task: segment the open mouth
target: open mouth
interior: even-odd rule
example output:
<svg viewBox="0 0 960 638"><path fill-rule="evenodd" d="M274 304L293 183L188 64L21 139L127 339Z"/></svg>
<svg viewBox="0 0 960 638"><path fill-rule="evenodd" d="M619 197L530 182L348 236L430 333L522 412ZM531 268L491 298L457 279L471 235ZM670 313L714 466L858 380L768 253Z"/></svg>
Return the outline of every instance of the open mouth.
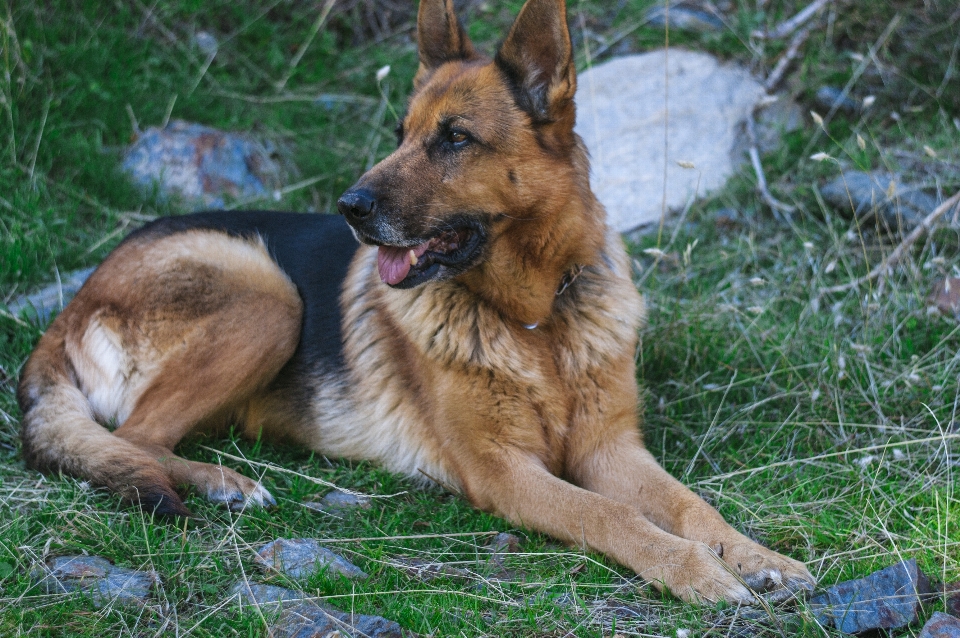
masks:
<svg viewBox="0 0 960 638"><path fill-rule="evenodd" d="M378 251L378 271L382 281L393 287L402 288L410 288L445 274L451 276L464 270L471 265L481 250L483 234L478 228L471 226L464 226L445 230L418 245L405 247L385 245L380 245Z"/></svg>

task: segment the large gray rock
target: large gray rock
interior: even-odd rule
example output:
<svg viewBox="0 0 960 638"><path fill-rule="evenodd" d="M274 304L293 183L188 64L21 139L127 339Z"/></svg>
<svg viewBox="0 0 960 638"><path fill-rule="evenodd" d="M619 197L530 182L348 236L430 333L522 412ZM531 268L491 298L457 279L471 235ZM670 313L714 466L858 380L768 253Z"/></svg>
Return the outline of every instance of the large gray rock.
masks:
<svg viewBox="0 0 960 638"><path fill-rule="evenodd" d="M682 208L693 194L701 195L721 187L736 170L743 158L734 156L740 129L748 111L764 94L764 88L745 69L724 64L707 54L671 48L668 57L663 50L617 58L581 73L578 82L577 105L577 132L582 136L591 155L593 191L607 208L609 223L622 233L656 221L661 217L664 183L664 165L666 161L666 206L668 210ZM678 166L680 161L693 163L694 169ZM667 149L664 143L665 119L668 124ZM669 102L665 110L665 89L669 85Z"/></svg>
<svg viewBox="0 0 960 638"><path fill-rule="evenodd" d="M234 200L268 196L279 186L281 169L265 146L248 134L225 132L198 124L175 120L163 128L155 127L148 128L127 151L122 166L135 182L147 187L158 186L161 195L179 197L192 208L222 208L228 199Z"/></svg>
<svg viewBox="0 0 960 638"><path fill-rule="evenodd" d="M892 629L905 626L917 620L923 599L931 590L928 578L919 570L914 558L883 569L864 578L842 582L810 600L810 607L821 624L834 626L843 633L855 634L877 629Z"/></svg>

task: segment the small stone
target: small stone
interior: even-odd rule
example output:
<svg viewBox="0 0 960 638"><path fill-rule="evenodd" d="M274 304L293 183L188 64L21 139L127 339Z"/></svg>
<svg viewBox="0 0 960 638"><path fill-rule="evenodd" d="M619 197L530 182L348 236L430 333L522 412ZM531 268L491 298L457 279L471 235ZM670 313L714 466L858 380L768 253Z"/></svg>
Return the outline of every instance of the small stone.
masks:
<svg viewBox="0 0 960 638"><path fill-rule="evenodd" d="M371 501L370 497L362 495L354 494L338 490L333 490L325 495L321 500L319 504L323 510L333 513L340 513L348 511L352 509L361 509L366 510L371 508Z"/></svg>
<svg viewBox="0 0 960 638"><path fill-rule="evenodd" d="M942 594L946 597L945 610L947 613L956 617L960 617L960 582L954 582L943 585ZM955 429L953 430L948 426L948 431L956 431ZM956 422L949 424L953 426Z"/></svg>
<svg viewBox="0 0 960 638"><path fill-rule="evenodd" d="M918 568L915 560L911 559L876 572L864 578L839 583L810 601L810 608L822 625L831 624L844 633L859 633L874 629L889 629L903 627L917 620L922 598L931 591L929 580Z"/></svg>
<svg viewBox="0 0 960 638"><path fill-rule="evenodd" d="M499 533L489 542L489 548L496 554L515 553L519 551L520 547L520 539L515 535L508 533Z"/></svg>
<svg viewBox="0 0 960 638"><path fill-rule="evenodd" d="M937 199L916 188L897 182L894 176L886 173L850 171L845 173L821 188L821 194L827 202L841 213L848 215L852 213L861 219L871 218L876 210L881 216L882 220L891 230L912 229L937 206Z"/></svg>
<svg viewBox="0 0 960 638"><path fill-rule="evenodd" d="M924 626L917 638L960 638L960 619L954 617L950 615L939 612L935 612Z"/></svg>
<svg viewBox="0 0 960 638"><path fill-rule="evenodd" d="M95 606L99 608L114 603L140 605L145 604L153 587L159 583L159 576L153 571L140 571L115 566L101 556L58 556L47 561L44 567L34 570L33 577L36 583L48 593L84 592L90 596Z"/></svg>
<svg viewBox="0 0 960 638"><path fill-rule="evenodd" d="M943 314L952 316L960 313L960 278L952 277L948 277L939 280L935 283L932 291L928 297L928 305L935 307Z"/></svg>
<svg viewBox="0 0 960 638"><path fill-rule="evenodd" d="M816 102L826 109L831 110L835 107L840 111L850 114L855 113L860 109L860 104L849 97L844 95L842 89L832 86L822 86L816 93Z"/></svg>
<svg viewBox="0 0 960 638"><path fill-rule="evenodd" d="M235 200L268 197L280 184L281 169L265 145L246 134L225 132L198 124L175 120L163 128L152 127L143 132L127 151L122 166L135 182L148 188L158 185L161 195L181 198L192 208L224 207L227 198Z"/></svg>
<svg viewBox="0 0 960 638"><path fill-rule="evenodd" d="M338 573L349 579L366 579L367 574L341 556L322 546L314 539L277 539L265 545L258 551L257 560L264 568L281 572L295 579L306 579L324 570L330 573Z"/></svg>
<svg viewBox="0 0 960 638"><path fill-rule="evenodd" d="M345 613L322 601L311 598L302 592L257 583L237 582L231 590L231 596L238 598L242 606L271 606L280 608L280 616L269 628L269 635L275 638L331 638L338 635L345 636L357 635L373 638L402 638L404 633L400 625L393 621L377 616Z"/></svg>
<svg viewBox="0 0 960 638"><path fill-rule="evenodd" d="M404 572L409 576L425 582L430 582L436 579L444 577L459 580L467 580L476 577L470 571L440 562L423 559L402 557L396 557L390 560L390 565Z"/></svg>
<svg viewBox="0 0 960 638"><path fill-rule="evenodd" d="M692 2L676 1L671 1L669 8L669 28L701 33L716 32L722 31L725 26L722 20L712 12ZM645 14L648 26L659 28L664 28L667 23L667 13L664 2L660 2L647 10Z"/></svg>

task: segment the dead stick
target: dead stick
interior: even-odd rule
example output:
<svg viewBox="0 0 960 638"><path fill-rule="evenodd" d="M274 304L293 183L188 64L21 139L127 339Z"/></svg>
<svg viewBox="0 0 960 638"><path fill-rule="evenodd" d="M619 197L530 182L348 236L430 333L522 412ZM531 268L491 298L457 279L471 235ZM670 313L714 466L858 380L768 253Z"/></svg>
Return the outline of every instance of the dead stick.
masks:
<svg viewBox="0 0 960 638"><path fill-rule="evenodd" d="M781 82L790 64L795 60L799 53L800 48L807 40L812 30L814 25L812 24L806 26L795 34L786 50L770 73L765 81L764 86L767 93L773 93Z"/></svg>
<svg viewBox="0 0 960 638"><path fill-rule="evenodd" d="M754 111L765 103L762 99L748 109L746 119L746 128L750 144L748 151L751 162L757 178L757 187L763 199L772 209L789 213L796 209L792 206L788 205L776 199L769 190L763 168L760 159L758 144L755 127L754 115Z"/></svg>
<svg viewBox="0 0 960 638"><path fill-rule="evenodd" d="M846 284L820 289L819 295L843 292L859 287L863 284L873 280L885 273L899 261L907 250L911 247L922 234L931 230L934 224L952 208L960 203L960 191L959 191L937 207L912 231L908 234L892 253L866 275Z"/></svg>
<svg viewBox="0 0 960 638"><path fill-rule="evenodd" d="M776 39L784 37L791 33L811 18L814 14L833 0L816 0L802 10L793 17L785 21L770 32L757 31L753 33L754 36L766 39Z"/></svg>

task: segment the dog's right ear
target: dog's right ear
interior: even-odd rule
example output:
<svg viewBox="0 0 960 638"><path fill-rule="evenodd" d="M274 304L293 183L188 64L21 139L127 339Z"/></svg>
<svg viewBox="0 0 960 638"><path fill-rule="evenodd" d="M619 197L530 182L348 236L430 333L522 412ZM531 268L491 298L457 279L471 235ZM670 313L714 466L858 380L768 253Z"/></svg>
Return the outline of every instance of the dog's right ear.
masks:
<svg viewBox="0 0 960 638"><path fill-rule="evenodd" d="M428 75L435 69L446 62L469 59L475 56L474 48L454 11L453 0L421 0L418 15L418 46L420 65L414 80L415 87L419 87Z"/></svg>

